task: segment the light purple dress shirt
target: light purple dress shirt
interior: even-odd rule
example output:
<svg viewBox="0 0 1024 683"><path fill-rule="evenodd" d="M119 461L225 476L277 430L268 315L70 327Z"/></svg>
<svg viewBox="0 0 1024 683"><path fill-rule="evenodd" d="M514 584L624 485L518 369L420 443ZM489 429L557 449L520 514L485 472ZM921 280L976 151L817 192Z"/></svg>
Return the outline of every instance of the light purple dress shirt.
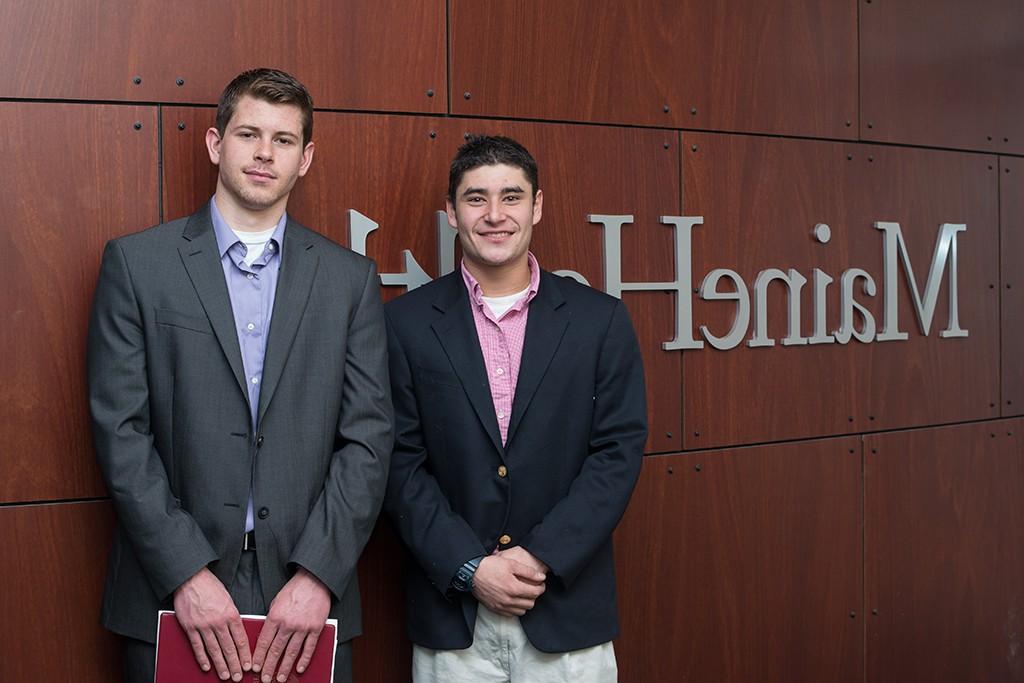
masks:
<svg viewBox="0 0 1024 683"><path fill-rule="evenodd" d="M219 211L215 201L211 199L211 215L232 309L247 384L252 426L255 435L264 360L281 260L281 250L287 216L283 214L262 254L250 265L246 265L244 258L248 249L237 237ZM252 490L250 490L244 531L251 531L254 526Z"/></svg>

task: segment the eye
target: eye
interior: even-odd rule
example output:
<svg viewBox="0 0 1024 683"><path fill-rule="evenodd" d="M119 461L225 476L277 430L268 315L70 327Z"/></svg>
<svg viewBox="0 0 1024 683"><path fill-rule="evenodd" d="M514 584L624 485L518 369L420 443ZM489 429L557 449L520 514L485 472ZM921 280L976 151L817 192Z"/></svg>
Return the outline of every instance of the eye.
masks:
<svg viewBox="0 0 1024 683"><path fill-rule="evenodd" d="M278 138L277 141L279 144L286 145L291 145L295 142L290 138Z"/></svg>
<svg viewBox="0 0 1024 683"><path fill-rule="evenodd" d="M523 198L519 195L506 195L504 199L505 199L506 203L517 203Z"/></svg>
<svg viewBox="0 0 1024 683"><path fill-rule="evenodd" d="M480 196L471 196L466 199L466 203L477 205L481 204L485 200Z"/></svg>

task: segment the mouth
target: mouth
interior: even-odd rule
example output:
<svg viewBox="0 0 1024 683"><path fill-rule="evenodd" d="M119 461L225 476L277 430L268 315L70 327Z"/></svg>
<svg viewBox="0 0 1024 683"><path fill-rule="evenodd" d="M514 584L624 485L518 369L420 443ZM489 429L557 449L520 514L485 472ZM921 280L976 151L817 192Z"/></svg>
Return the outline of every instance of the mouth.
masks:
<svg viewBox="0 0 1024 683"><path fill-rule="evenodd" d="M244 174L250 178L258 182L266 182L276 179L275 175L268 171L260 169L248 169L243 171Z"/></svg>
<svg viewBox="0 0 1024 683"><path fill-rule="evenodd" d="M512 237L515 233L511 231L490 231L486 232L479 232L478 235L484 239L490 241L504 241L504 240Z"/></svg>

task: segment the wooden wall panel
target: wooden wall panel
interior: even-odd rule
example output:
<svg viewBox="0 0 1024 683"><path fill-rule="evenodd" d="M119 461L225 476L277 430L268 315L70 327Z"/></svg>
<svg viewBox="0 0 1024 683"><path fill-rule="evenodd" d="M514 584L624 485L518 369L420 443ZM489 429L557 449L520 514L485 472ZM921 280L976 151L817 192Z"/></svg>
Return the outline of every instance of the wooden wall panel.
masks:
<svg viewBox="0 0 1024 683"><path fill-rule="evenodd" d="M622 681L712 681L723 683L813 681L852 682L863 681L861 525L861 451L858 437L647 458L629 509L615 536L622 634L615 644Z"/></svg>
<svg viewBox="0 0 1024 683"><path fill-rule="evenodd" d="M1001 330L1002 412L1004 416L1024 414L1024 355L1021 350L1024 339L1024 237L1024 161L1015 158L1001 157L999 163L1000 175L1001 241Z"/></svg>
<svg viewBox="0 0 1024 683"><path fill-rule="evenodd" d="M883 233L873 227L875 221L899 221L919 289L923 293L941 222L968 224L957 240L959 318L970 337L945 340L938 335L947 325L949 290L947 265L929 336L922 336L902 266L898 275L899 328L910 335L908 341L782 346L787 324L785 287L777 281L768 288L768 334L777 341L774 347L748 348L753 322L739 347L722 351L711 348L684 352L684 428L686 448L789 439L998 417L999 383L998 211L996 158L978 155L825 142L684 133L684 213L704 216L704 224L693 230L693 287L715 268L732 268L744 279L754 305L753 283L764 268L795 269L808 280L801 295L801 334L809 338L813 331L813 268L819 268L836 281L827 288L827 332L840 326L840 276L845 269L860 268L872 275L878 289L872 298L857 284L854 298L870 311L881 330L885 287ZM694 297L694 334L702 323L720 337L731 329L737 305L730 301L705 301ZM811 236L818 222L831 226L831 241L822 245Z"/></svg>
<svg viewBox="0 0 1024 683"><path fill-rule="evenodd" d="M172 3L146 0L126 4L117 0L17 0L0 4L0 25L14 28L0 46L0 97L84 99L215 103L227 82L243 69L271 65L290 71L312 91L317 107L429 112L446 112L445 5L443 0L349 0L345 2L281 3L271 0L212 2L201 0L180 0Z"/></svg>
<svg viewBox="0 0 1024 683"><path fill-rule="evenodd" d="M659 131L512 122L363 115L322 112L316 113L316 154L310 173L296 187L290 209L297 219L348 245L348 210L353 209L381 226L366 239L367 252L386 275L406 272L403 251L407 250L429 277L438 275L437 211L443 211L449 161L468 132L513 135L537 156L544 195L544 217L534 233L532 248L543 266L550 270L570 269L583 275L595 288L604 287L603 229L586 221L589 213L634 214L635 224L622 229L622 274L625 281L656 281L672 279L672 231L658 223L658 216L679 213L680 197L678 134ZM626 300L635 321L645 356L651 426L650 451L668 451L680 448L680 355L661 352L660 343L671 338L673 307L671 297L661 292L629 294ZM202 135L214 116L210 109L164 108L164 179L165 215L169 218L187 214L206 200L215 185L215 174L202 147ZM389 297L405 289L384 287Z"/></svg>
<svg viewBox="0 0 1024 683"><path fill-rule="evenodd" d="M1024 153L1024 38L1024 5L1017 0L988 0L966 3L955 0L906 0L899 2L860 0L860 27L861 137L868 140L1018 154Z"/></svg>
<svg viewBox="0 0 1024 683"><path fill-rule="evenodd" d="M0 124L7 139L27 142L10 148L8 162L0 170L0 183L6 189L0 198L0 250L4 255L5 288L0 289L0 309L8 312L0 329L0 344L6 359L0 368L0 443L4 443L4 457L0 459L0 502L44 500L105 495L92 450L85 382L85 332L104 242L113 237L157 222L157 119L155 107L26 103L0 103Z"/></svg>
<svg viewBox="0 0 1024 683"><path fill-rule="evenodd" d="M358 570L362 604L363 634L353 642L353 680L362 683L401 683L409 680L411 670L412 646L406 635L404 615L403 563L414 561L407 553L388 519L384 516L378 523L360 559Z"/></svg>
<svg viewBox="0 0 1024 683"><path fill-rule="evenodd" d="M5 550L0 556L0 575L3 579L3 588L0 592L0 612L5 616L0 622L0 680L12 682L63 681L71 677L79 683L108 683L119 680L121 671L118 638L101 627L99 617L106 560L114 525L114 512L109 502L0 507L0 544Z"/></svg>
<svg viewBox="0 0 1024 683"><path fill-rule="evenodd" d="M598 2L533 0L488 5L484 13L473 0L451 1L450 55L452 112L458 114L604 122L846 138L855 137L857 127L857 19L855 2L726 0L717 2L603 1Z"/></svg>
<svg viewBox="0 0 1024 683"><path fill-rule="evenodd" d="M867 680L878 683L913 681L953 681L976 682L1024 680L1024 661L1021 657L1024 603L1024 535L1019 519L1024 515L1024 436L1024 420L1015 420L870 436L865 439L866 476L866 604L869 609L867 647Z"/></svg>

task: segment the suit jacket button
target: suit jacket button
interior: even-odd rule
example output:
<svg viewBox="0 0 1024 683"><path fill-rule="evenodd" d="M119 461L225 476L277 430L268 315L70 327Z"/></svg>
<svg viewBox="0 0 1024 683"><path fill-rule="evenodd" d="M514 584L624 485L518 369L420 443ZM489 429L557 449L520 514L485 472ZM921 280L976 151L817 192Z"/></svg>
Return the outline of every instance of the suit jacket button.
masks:
<svg viewBox="0 0 1024 683"><path fill-rule="evenodd" d="M507 477L508 472L507 466L502 465L497 468L497 475L502 478Z"/></svg>
<svg viewBox="0 0 1024 683"><path fill-rule="evenodd" d="M509 545L512 540L510 536L505 534L498 539L500 545Z"/></svg>
<svg viewBox="0 0 1024 683"><path fill-rule="evenodd" d="M269 509L266 507L261 507L257 514L260 519L265 519L269 517L270 513Z"/></svg>
<svg viewBox="0 0 1024 683"><path fill-rule="evenodd" d="M257 448L261 447L264 441L264 439L263 435L259 435L256 441L256 444Z"/></svg>

